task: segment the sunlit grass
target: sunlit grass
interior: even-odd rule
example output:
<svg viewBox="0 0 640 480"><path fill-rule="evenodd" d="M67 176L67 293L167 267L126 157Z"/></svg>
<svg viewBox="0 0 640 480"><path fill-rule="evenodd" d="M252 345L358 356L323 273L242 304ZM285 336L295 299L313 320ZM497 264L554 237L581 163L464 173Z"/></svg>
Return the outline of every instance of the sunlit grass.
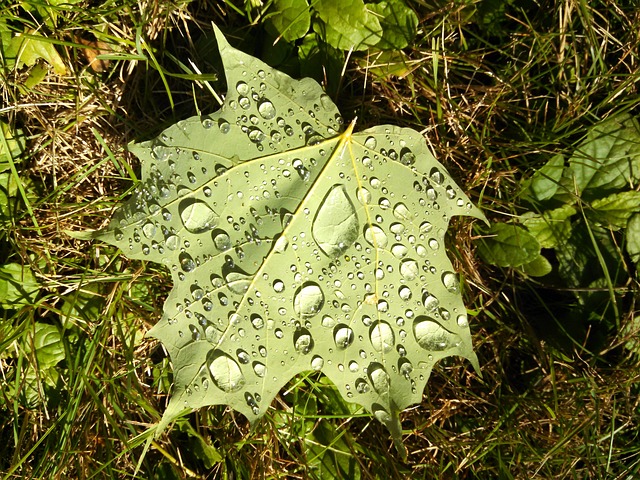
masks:
<svg viewBox="0 0 640 480"><path fill-rule="evenodd" d="M172 372L161 345L143 336L162 314L162 303L170 287L169 273L155 265L129 261L108 245L76 238L78 232L104 227L112 211L138 181L138 166L125 147L131 141L148 138L180 118L216 108L223 85L214 79L221 73L198 40L213 21L236 32L258 35L263 10L246 20L242 2L163 3L121 1L101 4L81 2L30 10L16 5L1 8L0 16L13 32L35 31L56 46L67 67L66 75L55 75L41 58L38 63L47 73L33 85L34 67L2 68L0 119L25 135L27 146L7 170L18 182L10 217L0 222L0 263L25 265L41 284L38 298L0 310L0 459L1 478L132 478L144 451L148 428L158 421L166 403ZM409 460L401 463L383 426L342 400L333 387L315 373L295 378L253 429L242 416L220 406L196 412L157 439L145 454L136 478L335 478L424 478L633 478L640 469L638 433L638 387L640 360L623 346L635 333L607 330L602 349L563 348L542 338L533 321L544 312L531 309L533 297L555 319L547 328L560 337L563 318L557 304L567 298L554 291L532 290L536 284L516 273L482 265L474 255L472 238L483 233L460 220L451 233L452 261L465 272L467 305L473 310L472 332L482 367L482 380L457 358L438 363L421 403L402 415ZM638 112L640 15L622 2L604 0L597 2L555 2L544 9L510 7L490 29L481 20L482 2L412 1L422 23L415 44L403 52L408 66L402 77L373 75L377 57L357 52L348 63L337 100L346 117L358 116L361 127L383 123L407 125L422 131L438 157L495 222L524 212L518 194L521 181L555 153L569 151L584 134L585 128L614 111ZM37 369L36 326L41 323L57 327L64 359L52 370ZM624 302L623 323L633 319L637 306L634 299ZM638 298L637 272L627 287Z"/></svg>

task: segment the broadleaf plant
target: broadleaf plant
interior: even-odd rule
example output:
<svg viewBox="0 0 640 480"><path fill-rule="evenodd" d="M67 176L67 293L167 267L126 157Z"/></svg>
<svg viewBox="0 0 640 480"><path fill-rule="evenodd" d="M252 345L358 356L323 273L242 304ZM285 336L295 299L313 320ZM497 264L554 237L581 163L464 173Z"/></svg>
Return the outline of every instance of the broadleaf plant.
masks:
<svg viewBox="0 0 640 480"><path fill-rule="evenodd" d="M164 306L164 316L148 333L165 344L173 362L174 378L172 397L157 431L186 411L214 404L227 404L254 422L263 415L280 389L297 373L315 370L325 373L346 400L361 405L388 427L400 449L401 429L397 414L408 405L418 403L435 361L455 354L466 358L478 369L458 279L445 252L444 237L450 218L456 214L485 219L431 154L421 134L410 129L382 125L355 134L353 122L345 128L337 107L313 79L295 80L230 46L217 28L217 40L225 68L228 90L222 109L215 113L178 122L153 140L129 147L142 161L142 182L128 202L118 209L99 238L120 248L129 258L158 262L170 268L174 285Z"/></svg>

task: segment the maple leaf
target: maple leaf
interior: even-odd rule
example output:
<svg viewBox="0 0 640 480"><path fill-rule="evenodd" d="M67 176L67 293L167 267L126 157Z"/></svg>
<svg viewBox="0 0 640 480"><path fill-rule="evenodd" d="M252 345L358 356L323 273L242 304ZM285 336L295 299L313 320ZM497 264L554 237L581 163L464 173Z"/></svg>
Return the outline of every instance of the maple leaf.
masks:
<svg viewBox="0 0 640 480"><path fill-rule="evenodd" d="M382 125L354 134L354 122L345 129L338 108L312 79L296 80L231 47L219 30L215 29L229 88L222 108L216 113L178 122L153 140L129 147L142 161L142 184L117 212L100 238L121 248L127 257L166 264L175 283L165 303L163 317L148 333L165 344L174 366L173 394L158 431L186 410L226 403L253 422L263 415L281 388L296 374L314 369L326 374L347 401L360 404L388 427L400 448L401 429L397 414L409 404L419 403L433 364L445 356L458 355L466 358L478 369L458 280L444 249L444 233L453 214L485 219L431 153L420 133L410 129Z"/></svg>

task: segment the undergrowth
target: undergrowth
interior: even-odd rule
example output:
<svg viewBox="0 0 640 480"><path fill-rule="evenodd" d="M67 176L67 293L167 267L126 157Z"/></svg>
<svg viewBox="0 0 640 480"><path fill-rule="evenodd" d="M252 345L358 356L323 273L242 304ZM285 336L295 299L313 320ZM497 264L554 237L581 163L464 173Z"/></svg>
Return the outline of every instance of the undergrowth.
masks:
<svg viewBox="0 0 640 480"><path fill-rule="evenodd" d="M333 387L315 373L295 379L253 430L241 415L219 407L198 411L153 442L145 456L146 429L160 419L171 383L171 368L162 347L143 336L161 315L161 306L170 287L168 272L154 265L126 259L110 246L83 240L80 232L104 227L115 206L126 197L139 177L138 166L125 148L128 142L150 138L164 127L190 115L213 110L225 89L211 43L211 21L221 27L234 44L295 76L312 74L325 84L348 121L357 115L361 127L389 123L420 129L442 163L495 224L513 222L535 209L521 197L524 183L557 153L569 157L591 126L617 114L638 115L640 12L629 2L611 0L522 2L413 0L408 3L420 19L414 41L391 56L383 50L341 51L319 42L315 63L309 61L300 40L274 53L268 22L271 3L247 2L90 2L79 0L71 2L23 2L1 7L0 208L0 424L2 478L132 478L140 462L137 478L634 478L640 469L638 379L640 372L637 312L638 274L621 245L618 262L629 270L624 285L572 286L481 261L475 249L488 232L466 221L455 221L450 232L450 257L463 274L465 301L473 315L470 323L482 370L482 379L456 358L437 364L422 404L403 413L404 440L409 452L407 463L398 460L382 425L342 402ZM578 289L624 289L616 318L597 308L579 326L567 321L580 306ZM555 266L553 252L543 252ZM32 61L23 54L33 48Z"/></svg>

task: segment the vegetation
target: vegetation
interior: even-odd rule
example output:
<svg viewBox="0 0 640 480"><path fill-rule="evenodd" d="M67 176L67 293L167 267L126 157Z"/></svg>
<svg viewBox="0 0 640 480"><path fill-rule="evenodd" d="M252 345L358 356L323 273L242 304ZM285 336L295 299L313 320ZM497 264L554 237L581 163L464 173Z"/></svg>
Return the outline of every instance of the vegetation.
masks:
<svg viewBox="0 0 640 480"><path fill-rule="evenodd" d="M639 174L638 129L640 14L633 4L622 0L522 2L419 0L376 2L363 10L355 0L350 3L357 26L338 30L364 47L351 50L329 26L334 22L328 1L315 2L307 12L298 1L108 2L28 0L0 7L1 95L0 138L0 439L6 447L0 457L1 478L634 478L640 469L638 382L640 367L638 336ZM88 239L86 231L105 227L115 208L130 195L140 178L139 164L126 148L129 142L149 140L180 119L216 110L225 87L211 22L220 27L235 46L296 77L311 76L323 84L347 121L357 116L360 128L387 123L421 130L437 157L493 224L490 228L461 218L454 220L448 234L449 256L458 272L483 377L476 375L462 359L450 356L435 365L422 402L401 414L407 460L396 455L386 428L358 407L343 401L337 389L317 372L298 375L280 393L262 419L252 429L245 417L221 405L201 410L178 421L145 450L149 427L158 422L167 404L173 371L162 345L144 336L162 315L162 306L171 286L170 271L156 264L127 259L116 247ZM294 21L283 13L288 5L299 12Z"/></svg>

